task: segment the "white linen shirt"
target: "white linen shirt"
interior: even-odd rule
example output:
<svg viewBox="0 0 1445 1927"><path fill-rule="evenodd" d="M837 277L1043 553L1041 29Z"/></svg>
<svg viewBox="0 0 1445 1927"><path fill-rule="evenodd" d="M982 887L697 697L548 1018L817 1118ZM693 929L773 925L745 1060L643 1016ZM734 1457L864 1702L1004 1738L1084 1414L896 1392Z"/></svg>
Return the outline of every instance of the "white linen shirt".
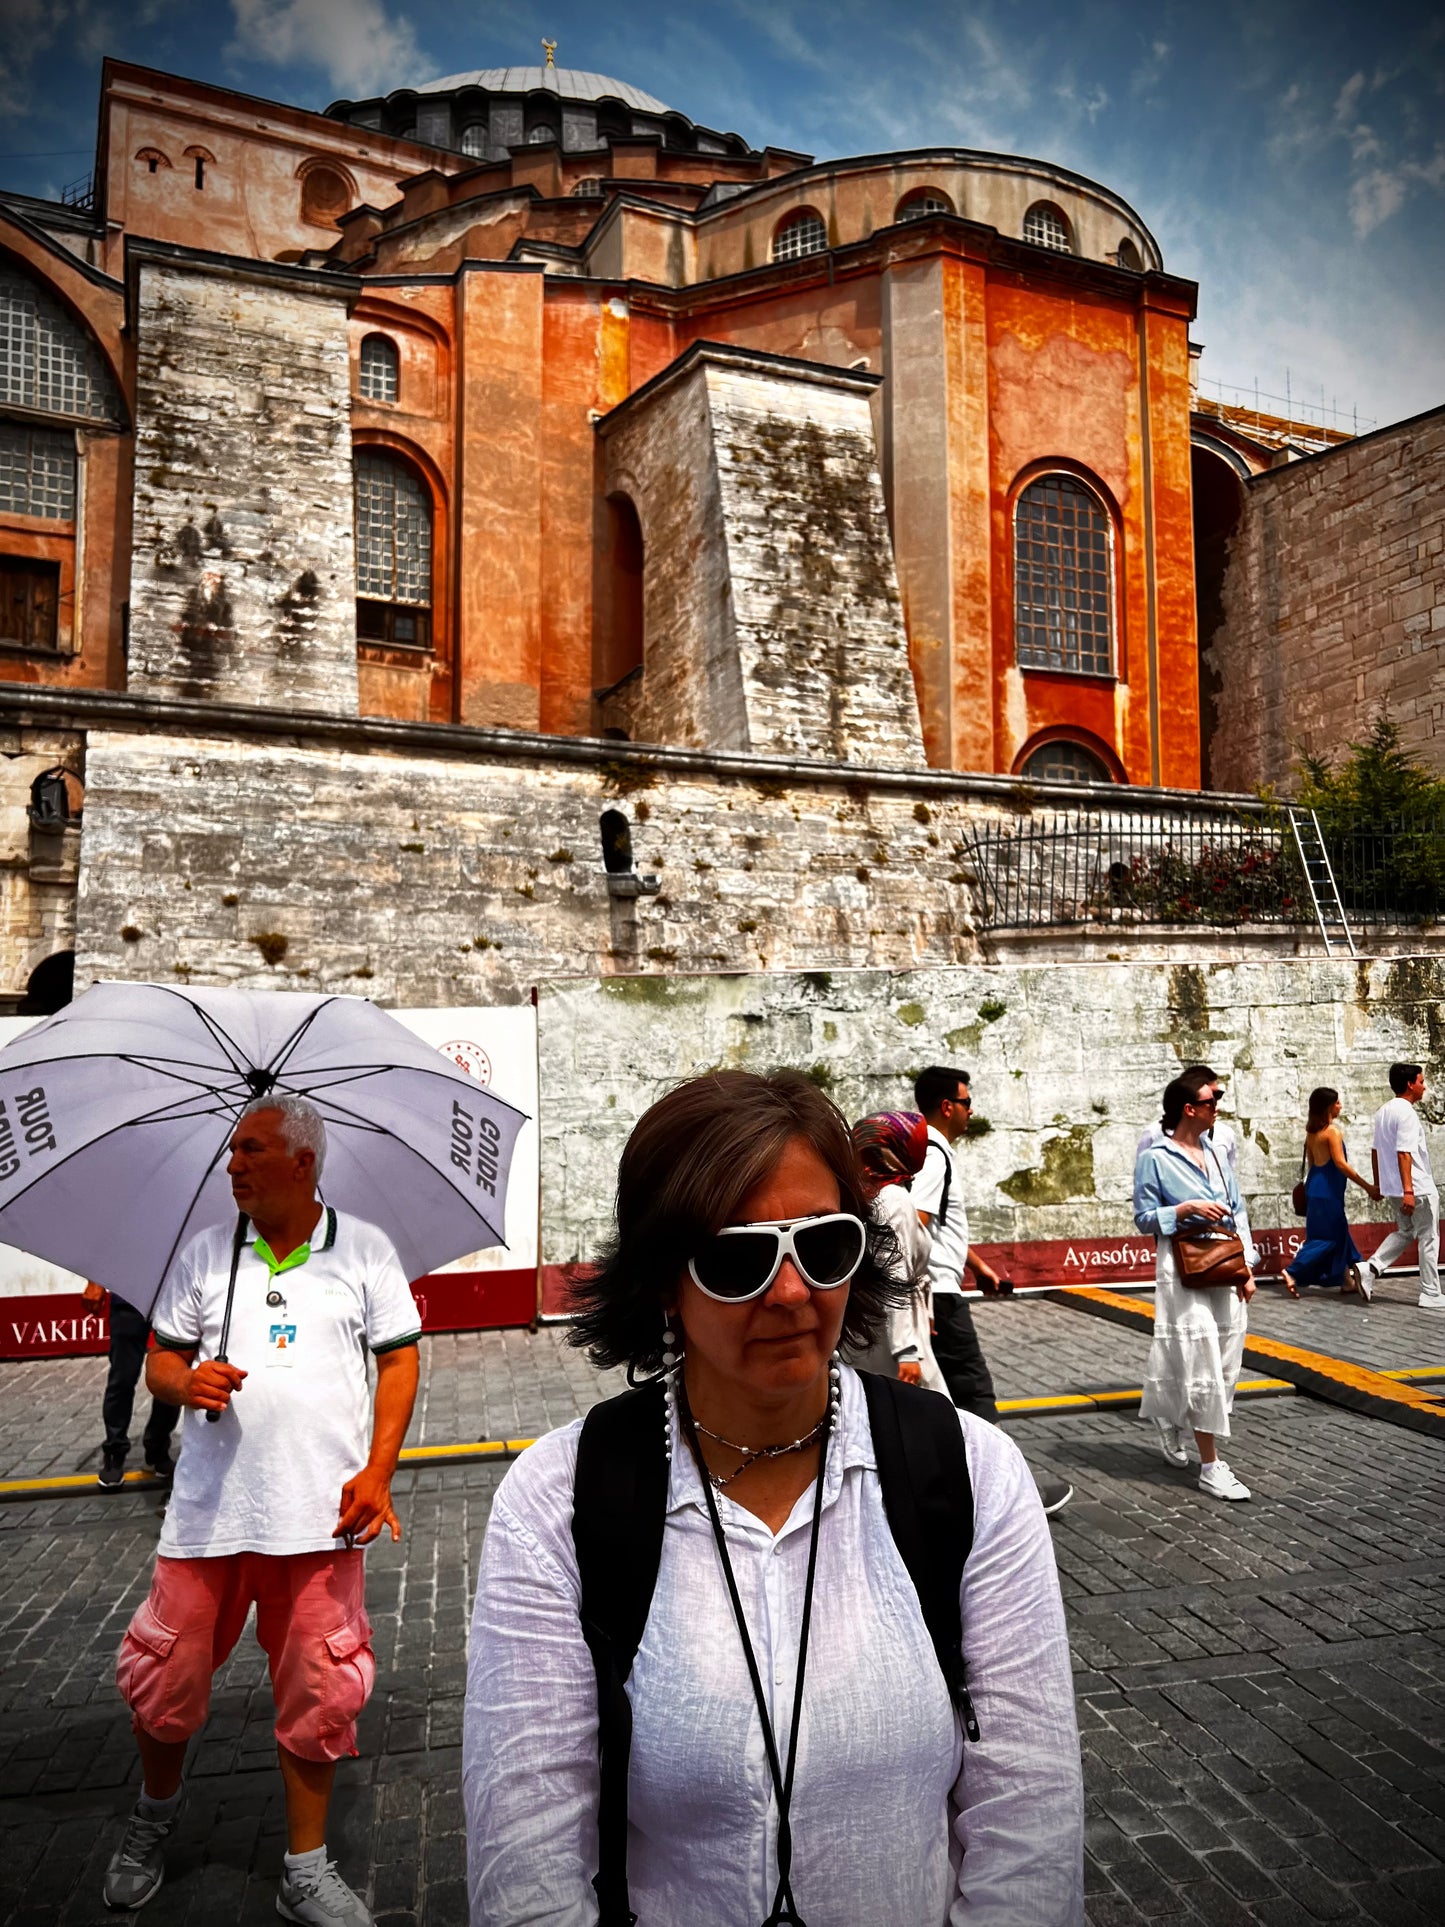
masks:
<svg viewBox="0 0 1445 1927"><path fill-rule="evenodd" d="M1403 1187L1397 1153L1404 1152L1412 1158L1412 1183L1417 1190L1428 1193L1434 1189L1424 1128L1416 1107L1405 1098L1397 1096L1386 1102L1376 1114L1373 1123L1373 1149L1377 1153L1380 1190L1385 1197L1403 1197Z"/></svg>
<svg viewBox="0 0 1445 1927"><path fill-rule="evenodd" d="M394 1248L381 1229L339 1212L333 1240L323 1213L306 1263L278 1273L273 1285L285 1302L278 1307L265 1304L273 1284L250 1227L237 1272L227 1356L249 1374L216 1425L198 1408L185 1409L183 1441L157 1551L167 1558L199 1558L251 1552L281 1556L338 1549L334 1532L344 1483L365 1466L371 1444L367 1352L387 1350L419 1336L420 1317ZM235 1224L227 1222L202 1232L185 1247L154 1309L152 1321L160 1345L197 1351L198 1362L215 1357L219 1349Z"/></svg>
<svg viewBox="0 0 1445 1927"><path fill-rule="evenodd" d="M916 1211L928 1213L933 1221L927 1228L932 1244L929 1271L934 1294L961 1294L969 1249L970 1235L959 1162L947 1139L933 1125L928 1127L925 1161L914 1179L910 1194ZM941 1226L938 1221L943 1194L945 1173L951 1171L945 1220Z"/></svg>
<svg viewBox="0 0 1445 1927"><path fill-rule="evenodd" d="M968 1683L983 1737L963 1743L913 1589L885 1519L862 1385L845 1366L839 1422L828 1456L792 1818L794 1895L810 1927L1082 1927L1082 1786L1071 1674L1052 1545L1033 1480L1016 1446L998 1429L961 1412L974 1495L974 1539L961 1590ZM570 1521L580 1419L538 1441L511 1468L496 1495L483 1548L471 1639L463 1761L472 1927L594 1927L598 1789L596 1680L578 1620L579 1584ZM776 1881L776 1810L753 1696L695 1465L674 1434L661 1565L647 1625L627 1687L635 1721L629 1787L629 1887L640 1927L757 1927L771 1907ZM718 1503L779 1748L786 1759L815 1487L808 1487L778 1534L720 1493Z"/></svg>

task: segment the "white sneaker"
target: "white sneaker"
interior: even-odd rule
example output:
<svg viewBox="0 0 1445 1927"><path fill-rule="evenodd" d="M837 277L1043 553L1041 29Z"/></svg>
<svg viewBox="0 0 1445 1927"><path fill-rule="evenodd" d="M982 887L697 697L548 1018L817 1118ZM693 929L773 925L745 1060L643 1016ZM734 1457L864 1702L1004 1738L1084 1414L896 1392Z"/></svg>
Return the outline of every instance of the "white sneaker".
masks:
<svg viewBox="0 0 1445 1927"><path fill-rule="evenodd" d="M1161 1451L1166 1461L1177 1467L1188 1465L1189 1457L1180 1429L1167 1421L1157 1418L1153 1421L1157 1429Z"/></svg>
<svg viewBox="0 0 1445 1927"><path fill-rule="evenodd" d="M276 1899L276 1911L284 1919L304 1927L374 1927L372 1915L361 1898L341 1879L334 1861L327 1860L320 1874L303 1883L285 1866Z"/></svg>
<svg viewBox="0 0 1445 1927"><path fill-rule="evenodd" d="M1417 1307L1428 1310L1440 1310L1445 1309L1445 1293L1437 1292L1431 1294L1421 1294L1417 1300Z"/></svg>
<svg viewBox="0 0 1445 1927"><path fill-rule="evenodd" d="M1228 1501L1245 1501L1251 1498L1250 1490L1235 1476L1226 1462L1217 1459L1211 1463L1202 1465L1199 1481L1199 1488L1208 1495Z"/></svg>
<svg viewBox="0 0 1445 1927"><path fill-rule="evenodd" d="M1361 1262L1356 1269L1356 1278L1358 1291L1363 1301L1367 1304L1371 1302L1377 1275L1367 1262Z"/></svg>

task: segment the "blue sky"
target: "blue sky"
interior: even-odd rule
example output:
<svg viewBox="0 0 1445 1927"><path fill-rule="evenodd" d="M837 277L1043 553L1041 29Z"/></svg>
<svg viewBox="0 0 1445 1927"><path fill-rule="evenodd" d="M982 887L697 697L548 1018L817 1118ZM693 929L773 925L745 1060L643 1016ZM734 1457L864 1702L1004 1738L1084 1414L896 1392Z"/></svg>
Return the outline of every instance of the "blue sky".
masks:
<svg viewBox="0 0 1445 1927"><path fill-rule="evenodd" d="M943 142L1051 158L1110 185L1132 203L1161 242L1168 268L1198 281L1205 378L1281 394L1317 408L1321 400L1365 421L1394 421L1445 399L1445 13L1422 4L1217 0L1209 7L1117 0L987 0L960 6L908 0L712 0L708 8L574 0L208 0L0 0L0 183L44 195L89 168L101 56L108 53L310 107L472 67L536 62L544 34L559 43L558 62L626 78L704 123L824 157Z"/></svg>

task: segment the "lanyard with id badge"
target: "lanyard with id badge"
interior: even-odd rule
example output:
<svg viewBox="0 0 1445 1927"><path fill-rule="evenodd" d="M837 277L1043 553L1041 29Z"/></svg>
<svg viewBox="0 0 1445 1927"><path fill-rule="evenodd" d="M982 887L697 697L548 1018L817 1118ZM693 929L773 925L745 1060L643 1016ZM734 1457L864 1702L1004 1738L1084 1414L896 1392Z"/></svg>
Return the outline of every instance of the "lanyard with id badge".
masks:
<svg viewBox="0 0 1445 1927"><path fill-rule="evenodd" d="M284 1259L278 1261L264 1238L258 1234L254 1241L254 1252L268 1268L269 1282L265 1303L272 1316L268 1323L267 1369L290 1369L294 1360L298 1329L284 1293L278 1288L277 1281L281 1275L306 1263L312 1254L309 1240L298 1246Z"/></svg>

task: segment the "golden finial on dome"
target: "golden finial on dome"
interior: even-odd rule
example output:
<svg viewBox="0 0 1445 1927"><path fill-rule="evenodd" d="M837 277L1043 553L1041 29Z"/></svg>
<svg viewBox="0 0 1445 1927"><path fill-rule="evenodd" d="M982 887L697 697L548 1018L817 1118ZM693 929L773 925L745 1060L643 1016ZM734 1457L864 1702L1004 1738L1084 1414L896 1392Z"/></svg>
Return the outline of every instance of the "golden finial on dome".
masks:
<svg viewBox="0 0 1445 1927"><path fill-rule="evenodd" d="M545 64L547 68L555 68L555 54L557 46L557 42L543 38L541 44L545 54Z"/></svg>

